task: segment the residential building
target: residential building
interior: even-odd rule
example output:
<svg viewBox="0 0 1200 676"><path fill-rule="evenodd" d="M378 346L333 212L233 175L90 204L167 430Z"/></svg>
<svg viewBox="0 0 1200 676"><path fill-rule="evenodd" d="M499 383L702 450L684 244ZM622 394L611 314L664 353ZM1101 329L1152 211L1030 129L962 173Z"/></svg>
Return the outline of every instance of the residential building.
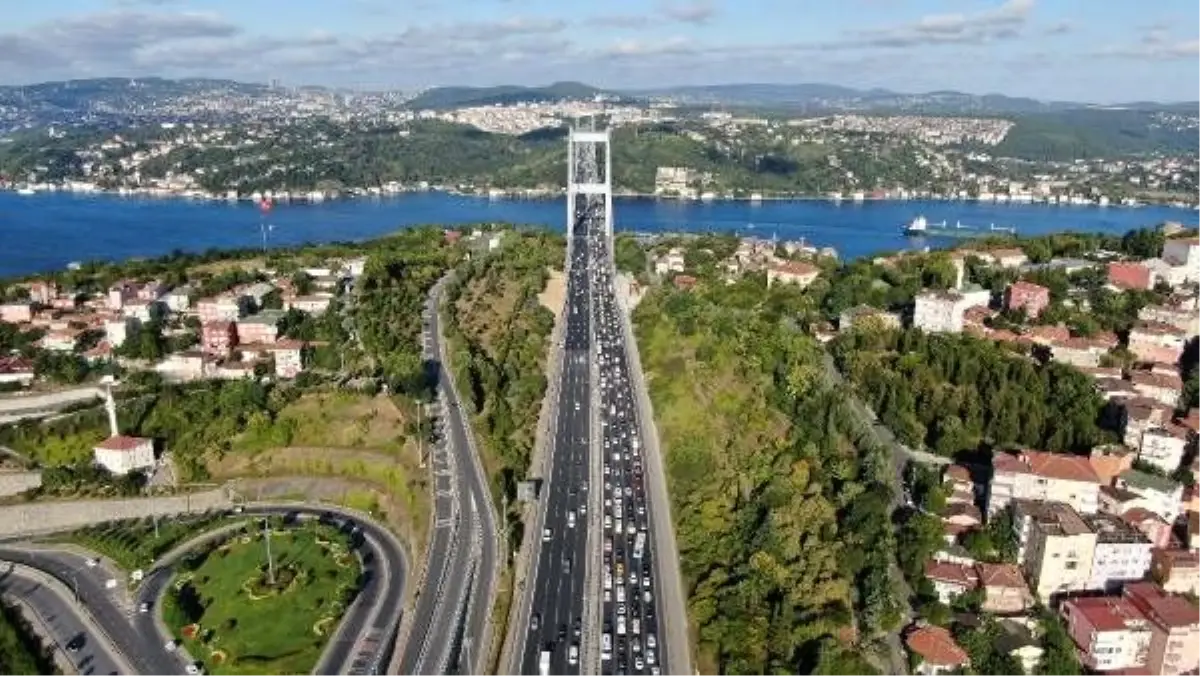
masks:
<svg viewBox="0 0 1200 676"><path fill-rule="evenodd" d="M122 310L126 302L137 298L137 287L128 281L123 281L115 284L109 288L107 296L108 308L117 311Z"/></svg>
<svg viewBox="0 0 1200 676"><path fill-rule="evenodd" d="M664 275L672 273L681 273L685 271L686 267L684 255L681 249L677 248L672 248L665 254L659 257L655 262L655 272L659 275Z"/></svg>
<svg viewBox="0 0 1200 676"><path fill-rule="evenodd" d="M1130 329L1128 337L1128 348L1140 362L1162 362L1172 364L1179 362L1187 339L1187 332L1168 323L1139 321Z"/></svg>
<svg viewBox="0 0 1200 676"><path fill-rule="evenodd" d="M139 324L138 320L132 317L122 317L114 320L110 320L103 322L107 342L113 347L121 347Z"/></svg>
<svg viewBox="0 0 1200 676"><path fill-rule="evenodd" d="M1146 668L1148 663L1152 634L1149 622L1132 601L1120 596L1075 598L1064 600L1059 611L1065 621L1067 631L1078 648L1081 663L1091 672L1111 672Z"/></svg>
<svg viewBox="0 0 1200 676"><path fill-rule="evenodd" d="M983 611L1000 614L1013 614L1022 613L1032 607L1034 600L1019 566L1012 564L999 564L977 563L976 570L979 585L984 591Z"/></svg>
<svg viewBox="0 0 1200 676"><path fill-rule="evenodd" d="M1133 384L1134 391L1147 399L1152 399L1172 408L1180 405L1180 396L1183 390L1183 381L1177 376L1167 373L1147 371L1135 371L1129 374L1129 382Z"/></svg>
<svg viewBox="0 0 1200 676"><path fill-rule="evenodd" d="M1143 534L1154 547L1166 547L1170 544L1172 535L1172 527L1160 516L1143 507L1134 506L1119 514L1120 518ZM1111 514L1115 512L1104 512Z"/></svg>
<svg viewBox="0 0 1200 676"><path fill-rule="evenodd" d="M1186 276L1187 281L1193 282L1200 281L1200 237L1192 236L1178 239L1167 239L1164 243L1162 254L1162 259L1172 265L1186 268L1188 272Z"/></svg>
<svg viewBox="0 0 1200 676"><path fill-rule="evenodd" d="M1018 268L1028 263L1028 258L1024 252L1018 248L1000 248L998 249L993 249L987 252L994 263L1002 268L1011 269Z"/></svg>
<svg viewBox="0 0 1200 676"><path fill-rule="evenodd" d="M48 332L38 341L38 345L43 349L52 351L63 352L73 352L80 332L81 331L70 329L56 329Z"/></svg>
<svg viewBox="0 0 1200 676"><path fill-rule="evenodd" d="M1027 573L1033 593L1045 603L1058 593L1086 590L1090 582L1093 553L1095 549L1096 535L1071 506L1061 502L1044 502L1029 500L1015 500L1013 504L1014 522L1019 542L1018 561Z"/></svg>
<svg viewBox="0 0 1200 676"><path fill-rule="evenodd" d="M968 469L960 464L952 464L945 467L943 474L943 485L949 489L946 501L947 505L960 504L974 505L975 501L974 488L974 482Z"/></svg>
<svg viewBox="0 0 1200 676"><path fill-rule="evenodd" d="M196 304L196 310L199 318L202 323L221 321L233 322L248 313L248 299L240 296L229 294L224 294L216 297L200 299Z"/></svg>
<svg viewBox="0 0 1200 676"><path fill-rule="evenodd" d="M1141 449L1142 437L1146 430L1164 425L1172 418L1174 408L1156 400L1143 397L1134 397L1122 401L1119 406L1120 424L1124 444L1137 450Z"/></svg>
<svg viewBox="0 0 1200 676"><path fill-rule="evenodd" d="M855 327L870 326L888 330L901 328L902 322L898 314L888 312L866 305L860 305L843 311L839 317L838 328L839 332L846 332Z"/></svg>
<svg viewBox="0 0 1200 676"><path fill-rule="evenodd" d="M1101 358L1116 345L1116 341L1110 341L1102 336L1081 337L1077 336L1054 341L1049 344L1051 360L1081 368L1099 368Z"/></svg>
<svg viewBox="0 0 1200 676"><path fill-rule="evenodd" d="M293 296L285 297L284 302L285 309L295 309L315 315L322 314L329 306L333 298L332 294L314 294L305 296Z"/></svg>
<svg viewBox="0 0 1200 676"><path fill-rule="evenodd" d="M993 473L989 489L988 513L995 514L1015 499L1064 502L1083 514L1097 512L1100 481L1088 458L1065 453L1052 453L1030 450L1025 450L1018 453L1000 452L993 453Z"/></svg>
<svg viewBox="0 0 1200 676"><path fill-rule="evenodd" d="M1122 472L1132 468L1136 453L1124 445L1108 444L1094 447L1089 454L1088 461L1098 478L1101 485L1111 485L1114 479Z"/></svg>
<svg viewBox="0 0 1200 676"><path fill-rule="evenodd" d="M1169 478L1132 469L1124 472L1115 480L1115 487L1138 494L1145 502L1142 506L1163 518L1166 522L1174 524L1180 513L1180 505L1183 493L1183 485Z"/></svg>
<svg viewBox="0 0 1200 676"><path fill-rule="evenodd" d="M255 309L261 308L264 298L276 290L275 285L268 282L257 282L238 289L240 295L252 301Z"/></svg>
<svg viewBox="0 0 1200 676"><path fill-rule="evenodd" d="M964 295L956 291L925 291L916 295L913 319L913 326L929 333L960 333L963 329L963 316L966 308Z"/></svg>
<svg viewBox="0 0 1200 676"><path fill-rule="evenodd" d="M932 560L925 563L925 576L932 584L941 602L948 605L958 596L974 589L978 586L979 580L974 566L951 563Z"/></svg>
<svg viewBox="0 0 1200 676"><path fill-rule="evenodd" d="M1111 514L1100 513L1080 516L1096 536L1096 542L1092 558L1091 576L1087 588L1115 592L1124 582L1144 579L1150 569L1152 545L1145 535L1119 517Z"/></svg>
<svg viewBox="0 0 1200 676"><path fill-rule="evenodd" d="M55 282L38 279L30 282L27 286L29 293L30 300L36 303L49 304L58 296L59 288Z"/></svg>
<svg viewBox="0 0 1200 676"><path fill-rule="evenodd" d="M277 342L269 348L274 360L274 372L277 377L284 378L294 378L304 369L303 354L305 345L301 342L286 339Z"/></svg>
<svg viewBox="0 0 1200 676"><path fill-rule="evenodd" d="M204 353L214 355L228 355L238 343L239 338L238 325L230 321L218 321L202 323L201 338L201 345Z"/></svg>
<svg viewBox="0 0 1200 676"><path fill-rule="evenodd" d="M262 310L256 314L243 317L237 321L237 336L239 341L246 343L259 343L268 344L273 343L277 340L279 333L279 324L285 313L280 310Z"/></svg>
<svg viewBox="0 0 1200 676"><path fill-rule="evenodd" d="M179 382L188 382L205 378L207 367L204 354L196 349L183 352L170 354L165 359L154 366L154 370L166 379Z"/></svg>
<svg viewBox="0 0 1200 676"><path fill-rule="evenodd" d="M775 283L794 284L803 289L816 280L820 273L820 268L810 263L799 261L781 260L767 265L767 277L768 287Z"/></svg>
<svg viewBox="0 0 1200 676"><path fill-rule="evenodd" d="M161 300L171 312L180 313L188 311L191 307L190 288L184 287L180 287L171 290L163 296Z"/></svg>
<svg viewBox="0 0 1200 676"><path fill-rule="evenodd" d="M18 383L27 387L35 378L36 373L33 361L19 356L0 356L0 384Z"/></svg>
<svg viewBox="0 0 1200 676"><path fill-rule="evenodd" d="M1200 595L1200 552L1194 549L1174 549L1173 548L1155 548L1152 553L1151 576L1166 592L1182 594L1190 593Z"/></svg>
<svg viewBox="0 0 1200 676"><path fill-rule="evenodd" d="M949 631L944 628L932 625L916 625L905 634L905 644L916 657L918 664L915 673L927 676L931 676L952 671L957 671L969 663L969 658L965 650L954 640Z"/></svg>
<svg viewBox="0 0 1200 676"><path fill-rule="evenodd" d="M1037 318L1050 302L1050 292L1046 287L1023 281L1018 281L1009 286L1005 295L1005 307L1010 310L1022 310L1028 317Z"/></svg>
<svg viewBox="0 0 1200 676"><path fill-rule="evenodd" d="M1153 271L1146 266L1135 262L1113 262L1108 264L1108 283L1114 287L1123 290L1149 290L1154 288L1157 279Z"/></svg>
<svg viewBox="0 0 1200 676"><path fill-rule="evenodd" d="M1152 583L1143 582L1126 585L1123 596L1136 607L1149 622L1152 635L1147 666L1151 674L1195 674L1200 664L1200 612L1194 604L1180 596L1169 595Z"/></svg>
<svg viewBox="0 0 1200 676"><path fill-rule="evenodd" d="M11 303L0 304L0 322L15 324L23 323L33 321L33 304L25 302L15 302Z"/></svg>
<svg viewBox="0 0 1200 676"><path fill-rule="evenodd" d="M1138 454L1139 459L1160 469L1164 472L1170 474L1181 467L1188 442L1190 431L1184 426L1170 422L1160 427L1153 427L1143 432L1140 450Z"/></svg>
<svg viewBox="0 0 1200 676"><path fill-rule="evenodd" d="M962 534L980 527L983 523L981 511L973 504L966 502L955 502L946 505L942 518L945 538L948 544L954 544Z"/></svg>
<svg viewBox="0 0 1200 676"><path fill-rule="evenodd" d="M226 361L209 366L207 372L214 378L228 380L236 380L254 377L256 364L255 362L236 361Z"/></svg>

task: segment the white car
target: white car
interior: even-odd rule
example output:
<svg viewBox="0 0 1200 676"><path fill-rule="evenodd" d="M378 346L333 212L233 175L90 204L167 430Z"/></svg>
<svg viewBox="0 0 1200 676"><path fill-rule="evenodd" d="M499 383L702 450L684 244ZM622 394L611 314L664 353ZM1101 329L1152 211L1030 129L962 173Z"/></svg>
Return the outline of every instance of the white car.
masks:
<svg viewBox="0 0 1200 676"><path fill-rule="evenodd" d="M543 542L549 542L552 538L553 534L552 529L548 528L544 528L543 533Z"/></svg>
<svg viewBox="0 0 1200 676"><path fill-rule="evenodd" d="M646 645L647 649L652 650L656 649L657 645L656 634L652 633L648 633L646 637Z"/></svg>
<svg viewBox="0 0 1200 676"><path fill-rule="evenodd" d="M178 648L178 644L173 638L165 643L164 648L167 652L173 652Z"/></svg>
<svg viewBox="0 0 1200 676"><path fill-rule="evenodd" d="M185 671L188 676L196 676L200 674L200 670L194 663L190 663L185 666Z"/></svg>
<svg viewBox="0 0 1200 676"><path fill-rule="evenodd" d="M568 660L569 664L573 666L578 663L579 653L579 649L577 645L571 645L568 652Z"/></svg>

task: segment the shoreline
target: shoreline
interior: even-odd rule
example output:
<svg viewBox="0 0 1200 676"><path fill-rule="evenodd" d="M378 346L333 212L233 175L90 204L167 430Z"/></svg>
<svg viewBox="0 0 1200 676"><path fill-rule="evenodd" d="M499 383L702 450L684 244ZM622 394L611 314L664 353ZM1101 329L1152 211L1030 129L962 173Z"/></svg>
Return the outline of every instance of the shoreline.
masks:
<svg viewBox="0 0 1200 676"><path fill-rule="evenodd" d="M233 206L257 206L264 197L271 199L273 206L313 206L329 202L401 199L409 195L434 193L492 201L556 201L565 198L565 191L554 192L520 189L493 192L463 191L442 186L374 192L361 189L357 192L321 193L320 198L308 193L278 197L272 193L240 195L236 198L197 192L164 191L160 189L73 189L57 186L24 192L13 186L0 186L0 192L31 198L65 194L75 197L119 198L128 200L223 203ZM1110 209L1166 208L1192 212L1200 211L1200 205L1185 203L1180 200L1126 203L1075 202L1044 199L1001 200L939 195L905 196L864 196L860 198L837 198L830 195L779 195L687 197L631 192L614 192L613 199L668 202L690 205L745 203L752 205L764 203L819 202L850 206L884 203L955 203L1020 207L1033 206Z"/></svg>

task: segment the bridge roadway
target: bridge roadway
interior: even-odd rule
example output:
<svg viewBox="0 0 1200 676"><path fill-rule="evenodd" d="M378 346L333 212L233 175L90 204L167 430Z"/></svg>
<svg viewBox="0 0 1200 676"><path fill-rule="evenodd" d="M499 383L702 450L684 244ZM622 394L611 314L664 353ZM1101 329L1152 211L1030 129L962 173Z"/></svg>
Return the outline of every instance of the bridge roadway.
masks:
<svg viewBox="0 0 1200 676"><path fill-rule="evenodd" d="M588 520L586 512L589 468L590 421L592 409L589 355L591 347L589 263L587 253L588 232L603 225L591 213L578 216L568 250L569 260L564 315L566 323L562 347L564 355L559 382L551 384L551 396L558 396L557 415L549 456L550 470L544 480L540 502L544 510L543 533L531 533L542 540L535 567L525 589L533 594L527 632L520 627L513 629L525 641L520 650L520 674L538 674L541 651L551 652L550 674L577 674L581 672L580 661L570 665L569 653L572 645L579 651L583 627Z"/></svg>

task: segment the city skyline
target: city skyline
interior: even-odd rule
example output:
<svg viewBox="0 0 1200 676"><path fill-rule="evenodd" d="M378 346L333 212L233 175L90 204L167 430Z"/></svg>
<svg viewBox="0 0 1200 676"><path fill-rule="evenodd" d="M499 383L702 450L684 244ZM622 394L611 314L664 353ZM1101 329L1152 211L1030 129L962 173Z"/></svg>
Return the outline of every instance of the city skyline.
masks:
<svg viewBox="0 0 1200 676"><path fill-rule="evenodd" d="M1104 103L1140 100L1185 101L1200 99L1197 27L1200 13L1194 2L1166 0L1145 7L1125 2L1105 3L1100 10L1084 0L910 1L851 0L838 6L778 0L693 0L615 0L596 12L542 0L465 0L450 7L426 0L391 3L357 0L335 7L313 1L235 3L230 0L68 0L51 4L23 4L9 9L0 42L0 84L25 84L49 80L111 76L212 77L371 89L405 89L451 85L541 84L570 79L612 89L753 82L816 82L908 92L948 90Z"/></svg>

